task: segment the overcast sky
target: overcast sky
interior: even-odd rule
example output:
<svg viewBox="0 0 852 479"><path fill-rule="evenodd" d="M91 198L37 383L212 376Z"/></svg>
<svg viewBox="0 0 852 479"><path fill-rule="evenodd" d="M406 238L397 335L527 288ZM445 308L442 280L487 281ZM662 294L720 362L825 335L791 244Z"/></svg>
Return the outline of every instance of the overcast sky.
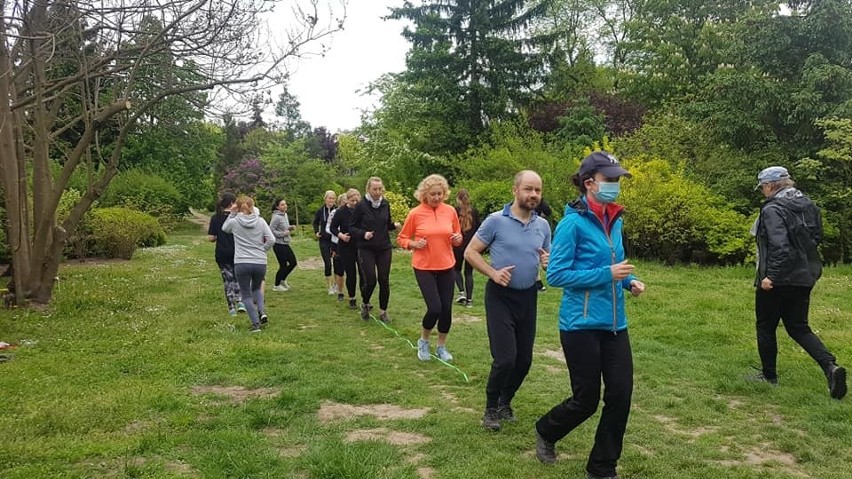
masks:
<svg viewBox="0 0 852 479"><path fill-rule="evenodd" d="M300 101L302 117L314 127L325 126L330 132L354 128L360 124L360 110L368 107L376 102L376 98L371 98L355 93L385 73L402 71L405 66L405 55L409 45L400 34L405 24L399 21L385 21L380 18L388 14L388 6L402 6L402 0L349 0L343 31L336 34L330 44L330 50L325 56L301 60L293 67L289 90ZM278 93L274 93L273 99L277 100Z"/></svg>

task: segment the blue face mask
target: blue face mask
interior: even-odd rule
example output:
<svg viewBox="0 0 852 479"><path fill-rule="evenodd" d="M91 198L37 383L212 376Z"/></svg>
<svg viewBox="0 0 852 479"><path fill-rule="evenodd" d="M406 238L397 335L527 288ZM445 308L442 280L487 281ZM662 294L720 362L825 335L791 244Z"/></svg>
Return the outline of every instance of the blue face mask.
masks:
<svg viewBox="0 0 852 479"><path fill-rule="evenodd" d="M594 181L599 187L599 191L593 195L600 203L609 203L613 202L618 198L620 191L620 182L600 182Z"/></svg>

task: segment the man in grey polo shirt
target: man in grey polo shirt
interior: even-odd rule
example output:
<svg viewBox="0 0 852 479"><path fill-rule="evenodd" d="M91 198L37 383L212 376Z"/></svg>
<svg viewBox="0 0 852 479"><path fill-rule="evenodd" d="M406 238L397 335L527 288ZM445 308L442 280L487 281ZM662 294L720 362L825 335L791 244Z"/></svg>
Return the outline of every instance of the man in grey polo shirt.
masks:
<svg viewBox="0 0 852 479"><path fill-rule="evenodd" d="M525 169L515 176L512 190L515 201L504 206L503 210L490 214L481 225L465 251L464 257L476 270L489 277L484 292L487 327L493 361L486 389L486 407L482 422L484 428L494 431L500 430L501 420L515 421L510 403L530 369L536 328L537 300L536 276L540 265L546 270L551 242L551 232L548 222L534 212L542 196L542 181L538 173ZM483 259L482 253L487 247L490 252L491 265Z"/></svg>

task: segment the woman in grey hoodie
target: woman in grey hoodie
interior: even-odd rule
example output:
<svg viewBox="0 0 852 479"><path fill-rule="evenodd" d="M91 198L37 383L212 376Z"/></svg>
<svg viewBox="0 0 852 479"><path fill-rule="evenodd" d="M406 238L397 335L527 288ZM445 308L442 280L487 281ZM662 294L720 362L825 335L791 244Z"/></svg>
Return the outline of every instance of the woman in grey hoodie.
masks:
<svg viewBox="0 0 852 479"><path fill-rule="evenodd" d="M234 259L236 277L244 297L244 303L252 324L251 332L260 332L260 325L268 321L264 306L264 301L261 286L265 276L267 265L267 251L273 247L275 240L272 232L264 219L260 215L251 198L242 194L237 199L228 218L222 226L222 230L234 235L235 248ZM254 301L246 301L245 293L250 291Z"/></svg>
<svg viewBox="0 0 852 479"><path fill-rule="evenodd" d="M291 233L295 228L295 226L290 225L287 213L288 208L287 203L284 199L278 199L273 205L272 212L272 217L269 224L271 230L275 238L274 251L276 257L279 264L279 268L276 274L273 291L287 291L291 288L286 279L297 265L297 260L293 251L290 245L291 237Z"/></svg>

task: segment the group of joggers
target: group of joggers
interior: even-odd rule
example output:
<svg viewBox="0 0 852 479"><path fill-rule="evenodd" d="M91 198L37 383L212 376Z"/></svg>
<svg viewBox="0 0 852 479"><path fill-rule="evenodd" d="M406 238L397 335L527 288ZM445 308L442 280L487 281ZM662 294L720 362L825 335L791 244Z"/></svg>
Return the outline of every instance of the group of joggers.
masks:
<svg viewBox="0 0 852 479"><path fill-rule="evenodd" d="M535 338L540 269L545 269L548 284L562 289L559 323L560 340L570 375L571 396L553 407L535 423L536 458L548 465L558 460L554 444L594 414L603 396L604 405L586 467L586 478L615 478L630 410L633 385L633 363L625 310L625 291L637 297L645 291L645 284L634 275L622 244L623 207L616 203L623 178L631 176L610 153L598 151L586 156L571 179L580 196L565 206L564 214L554 233L540 213L543 182L537 173L525 169L515 176L512 187L513 201L481 221L465 190L457 191L455 208L448 205L449 185L441 175L429 175L420 182L414 195L420 204L412 209L401 226L393 222L381 178L369 178L363 198L354 188L339 196L329 190L313 222L325 268L328 291L343 301L343 276L351 309L357 309L355 282L361 286L360 318L370 320L372 292L379 286L379 320L388 322L389 276L393 248L389 232L398 228L397 246L411 251L412 268L426 307L416 354L421 361L429 361L432 330L438 328L435 356L446 362L454 359L445 345L452 321L453 302L470 307L473 294L473 268L488 277L483 294L492 362L486 389L486 402L481 424L486 430L499 431L504 421L516 421L511 402L530 369ZM822 269L817 248L823 234L819 209L798 190L784 167L769 167L760 172L757 185L766 200L752 230L758 244L755 309L760 373L746 378L777 386L775 333L779 322L822 368L831 398L840 399L846 395L846 372L808 326L809 297ZM216 254L231 315L240 307L240 291L252 291L253 301L244 302L254 330L266 320L260 288L267 250L274 244L281 268L276 276L276 288L289 289L286 279L296 262L288 245L291 228L286 218L286 203L279 199L270 231L248 198L225 194L219 205L224 212L211 219L210 234L217 241ZM454 284L460 292L453 301Z"/></svg>

